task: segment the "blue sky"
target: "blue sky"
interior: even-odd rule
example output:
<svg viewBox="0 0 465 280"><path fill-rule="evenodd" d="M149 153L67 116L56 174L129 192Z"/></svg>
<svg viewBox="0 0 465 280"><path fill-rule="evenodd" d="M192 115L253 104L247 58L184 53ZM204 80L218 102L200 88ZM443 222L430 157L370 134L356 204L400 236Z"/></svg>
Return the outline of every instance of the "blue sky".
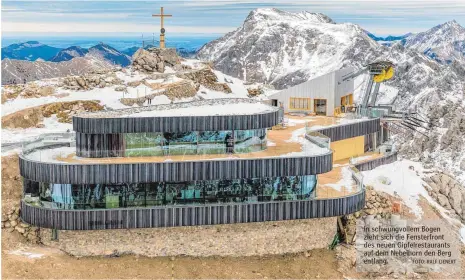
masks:
<svg viewBox="0 0 465 280"><path fill-rule="evenodd" d="M75 34L103 36L102 35L114 36L118 34L141 33L147 34L158 33L159 27L159 20L150 16L154 13L158 13L161 5L165 8L165 13L173 14L173 17L166 20L166 27L168 34L183 36L201 34L223 34L234 29L240 25L251 10L256 8L273 7L289 11L307 11L324 13L337 22L352 22L360 25L367 30L377 35L398 35L410 32L420 32L442 23L455 19L465 27L465 0L412 0L408 1L394 0L324 0L306 1L302 0L286 1L214 0L179 1L112 1L62 0L58 1L48 0L29 1L15 0L13 1L2 1L2 28L3 36L16 35L20 32L37 35L69 36Z"/></svg>

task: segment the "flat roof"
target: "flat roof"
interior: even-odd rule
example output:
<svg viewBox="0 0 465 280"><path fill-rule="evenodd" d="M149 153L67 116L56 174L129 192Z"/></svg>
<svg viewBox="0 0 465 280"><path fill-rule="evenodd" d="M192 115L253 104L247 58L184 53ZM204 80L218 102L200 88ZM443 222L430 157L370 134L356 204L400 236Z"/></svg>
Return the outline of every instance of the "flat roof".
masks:
<svg viewBox="0 0 465 280"><path fill-rule="evenodd" d="M259 101L245 98L230 98L226 99L215 99L158 105L122 109L97 112L84 113L77 115L77 117L84 118L129 118L152 117L168 117L191 116L217 116L240 115L250 115L274 112L279 111L279 108L263 103Z"/></svg>

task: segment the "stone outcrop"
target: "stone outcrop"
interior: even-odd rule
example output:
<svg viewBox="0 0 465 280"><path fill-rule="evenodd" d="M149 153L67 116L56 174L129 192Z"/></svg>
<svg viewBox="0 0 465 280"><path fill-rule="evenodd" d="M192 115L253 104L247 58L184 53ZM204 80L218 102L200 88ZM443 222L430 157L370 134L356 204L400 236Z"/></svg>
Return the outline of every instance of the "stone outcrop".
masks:
<svg viewBox="0 0 465 280"><path fill-rule="evenodd" d="M190 81L176 82L178 83L163 85L156 88L164 90L158 92L141 97L135 98L121 98L120 101L123 104L127 106L132 106L135 104L141 106L150 99L160 95L164 95L168 97L172 101L179 99L193 97L197 94L198 89L198 85Z"/></svg>
<svg viewBox="0 0 465 280"><path fill-rule="evenodd" d="M453 178L447 174L441 173L436 173L424 179L426 183L425 187L428 191L429 195L439 203L443 207L447 210L450 210L454 214L455 218L465 221L465 188L458 182Z"/></svg>
<svg viewBox="0 0 465 280"><path fill-rule="evenodd" d="M181 59L177 54L176 49L172 48L167 48L163 49L157 48L149 48L148 51L149 52L161 58L161 59L164 63L164 64L172 67L176 65L181 64Z"/></svg>
<svg viewBox="0 0 465 280"><path fill-rule="evenodd" d="M212 70L207 68L208 69L203 69L195 71L191 71L175 75L180 78L194 81L196 84L201 85L207 88L212 90L219 91L227 93L231 93L232 91L228 84L224 83L219 83L217 77Z"/></svg>
<svg viewBox="0 0 465 280"><path fill-rule="evenodd" d="M55 88L52 86L39 86L33 83L29 86L27 86L21 95L22 97L27 98L36 98L40 97L53 95L55 92Z"/></svg>
<svg viewBox="0 0 465 280"><path fill-rule="evenodd" d="M249 88L247 89L249 97L254 97L260 95L264 93L264 90L260 87L256 88Z"/></svg>
<svg viewBox="0 0 465 280"><path fill-rule="evenodd" d="M345 231L346 239L348 243L352 243L354 239L356 232L356 225L357 219L364 217L368 215L373 215L375 218L380 219L385 218L390 219L392 212L392 204L391 197L387 194L383 192L379 192L375 190L370 186L366 186L366 205L362 210L350 215L345 216Z"/></svg>
<svg viewBox="0 0 465 280"><path fill-rule="evenodd" d="M36 127L43 121L42 106L38 106L36 107L28 108L2 117L2 128L29 128Z"/></svg>
<svg viewBox="0 0 465 280"><path fill-rule="evenodd" d="M133 55L132 60L132 65L134 69L146 72L158 72L163 73L165 70L165 64L162 57L157 54L141 48Z"/></svg>
<svg viewBox="0 0 465 280"><path fill-rule="evenodd" d="M82 112L94 112L103 110L104 108L97 100L88 100L84 101L57 102L25 109L2 117L2 128L23 128L40 127L44 117L48 118L55 114L58 118L58 122L67 123L71 123L72 116Z"/></svg>
<svg viewBox="0 0 465 280"><path fill-rule="evenodd" d="M170 100L193 97L195 96L199 88L196 84L186 81L188 82L181 83L167 88L163 94L167 96Z"/></svg>
<svg viewBox="0 0 465 280"><path fill-rule="evenodd" d="M176 54L176 49L169 48L163 49L155 48L143 49L141 48L135 52L132 58L132 65L134 69L145 72L153 72L164 73L166 66L172 67L174 71L182 71L190 69L190 67L185 65L181 65L181 58Z"/></svg>
<svg viewBox="0 0 465 280"><path fill-rule="evenodd" d="M109 72L101 74L95 73L78 76L68 76L63 79L63 86L65 89L80 90L87 90L98 87L99 88L103 88L107 86L120 85L124 82L118 78L114 72Z"/></svg>
<svg viewBox="0 0 465 280"><path fill-rule="evenodd" d="M53 95L55 92L55 88L52 86L40 86L34 83L26 83L28 84L12 85L5 85L2 91L2 104L9 100L15 99L19 96L25 98L36 98Z"/></svg>
<svg viewBox="0 0 465 280"><path fill-rule="evenodd" d="M90 57L86 56L87 57L77 57L67 61L58 62L42 61L37 60L33 61L9 59L4 59L1 61L2 85L11 84L24 84L28 82L44 79L62 77L69 75L82 75L86 73L91 73L97 71L108 71L115 68L114 64L102 57L98 58L94 56Z"/></svg>
<svg viewBox="0 0 465 280"><path fill-rule="evenodd" d="M16 231L25 237L29 241L33 243L41 243L40 234L40 229L32 226L26 223L23 223L20 218L20 209L17 207L13 207L7 211L2 214L1 228L6 230L12 232Z"/></svg>
<svg viewBox="0 0 465 280"><path fill-rule="evenodd" d="M44 105L43 110L43 117L49 117L55 113L58 119L58 122L67 123L72 123L72 116L80 113L87 112L95 112L103 110L105 108L97 101L73 101L69 102L58 102L50 104Z"/></svg>

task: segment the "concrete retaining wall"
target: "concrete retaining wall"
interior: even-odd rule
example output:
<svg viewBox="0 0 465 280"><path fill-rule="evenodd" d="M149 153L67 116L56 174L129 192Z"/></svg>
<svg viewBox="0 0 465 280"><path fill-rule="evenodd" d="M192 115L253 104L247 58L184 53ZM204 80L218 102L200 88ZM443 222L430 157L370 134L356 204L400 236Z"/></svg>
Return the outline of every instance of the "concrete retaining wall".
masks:
<svg viewBox="0 0 465 280"><path fill-rule="evenodd" d="M58 231L58 241L51 241L51 230L41 229L41 240L45 245L58 248L70 254L77 256L89 256L131 253L148 257L185 255L190 256L245 256L295 253L320 248L327 248L335 236L337 227L336 218L329 218L287 221L254 223L231 224L221 225L141 229L134 229L78 231Z"/></svg>

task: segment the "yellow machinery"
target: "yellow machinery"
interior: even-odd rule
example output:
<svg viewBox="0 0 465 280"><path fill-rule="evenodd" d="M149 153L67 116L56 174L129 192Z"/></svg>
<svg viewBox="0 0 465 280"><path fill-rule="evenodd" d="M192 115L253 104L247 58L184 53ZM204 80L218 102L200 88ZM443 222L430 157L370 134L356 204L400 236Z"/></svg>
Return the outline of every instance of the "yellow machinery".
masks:
<svg viewBox="0 0 465 280"><path fill-rule="evenodd" d="M377 83L381 83L388 80L392 78L394 74L394 71L393 66L390 66L386 69L382 69L380 74L374 75L373 80L373 81Z"/></svg>
<svg viewBox="0 0 465 280"><path fill-rule="evenodd" d="M386 81L392 79L394 75L394 66L392 62L388 61L379 61L367 65L355 72L349 74L343 77L343 82L349 79L353 79L358 76L368 71L370 77L364 94L363 99L361 106L362 108L366 108L369 106L375 106L377 98L379 92L379 88L381 83Z"/></svg>

